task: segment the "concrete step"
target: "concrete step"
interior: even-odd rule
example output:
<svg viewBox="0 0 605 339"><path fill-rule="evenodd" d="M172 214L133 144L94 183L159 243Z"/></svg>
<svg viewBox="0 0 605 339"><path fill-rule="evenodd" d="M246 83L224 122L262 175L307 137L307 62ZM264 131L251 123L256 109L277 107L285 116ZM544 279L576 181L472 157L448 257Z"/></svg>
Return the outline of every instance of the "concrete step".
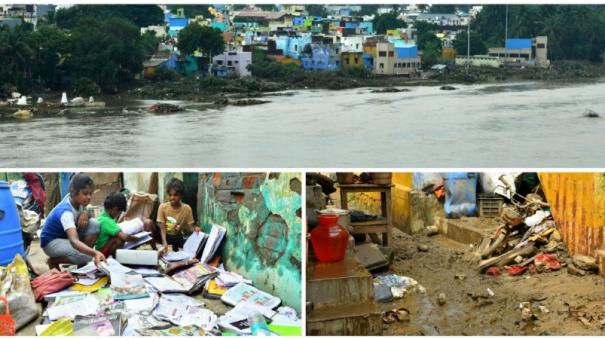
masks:
<svg viewBox="0 0 605 339"><path fill-rule="evenodd" d="M315 310L306 315L306 329L307 335L314 336L365 336L370 335L375 336L382 335L382 328L383 330L381 311L375 303L371 302L362 303L322 308L323 309Z"/></svg>
<svg viewBox="0 0 605 339"><path fill-rule="evenodd" d="M479 218L471 217L473 218L449 219L439 219L438 225L440 234L452 240L465 244L473 244L477 245L482 241L483 237L493 234L498 226L499 225L496 219L492 218Z"/></svg>
<svg viewBox="0 0 605 339"><path fill-rule="evenodd" d="M362 266L351 252L347 251L345 258L341 261L334 263L326 263L309 261L307 267L307 300L311 301L315 310L327 307L373 302L374 298L373 279L370 273Z"/></svg>

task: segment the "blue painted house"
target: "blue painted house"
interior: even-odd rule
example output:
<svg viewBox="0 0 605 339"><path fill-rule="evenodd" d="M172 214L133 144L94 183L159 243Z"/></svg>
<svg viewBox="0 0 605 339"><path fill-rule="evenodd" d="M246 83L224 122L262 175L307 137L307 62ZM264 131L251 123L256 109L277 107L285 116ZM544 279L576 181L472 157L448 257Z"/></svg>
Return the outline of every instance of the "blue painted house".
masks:
<svg viewBox="0 0 605 339"><path fill-rule="evenodd" d="M187 18L171 17L168 21L169 29L168 33L170 37L174 37L178 35L178 31L179 31L187 26L189 22L189 19Z"/></svg>
<svg viewBox="0 0 605 339"><path fill-rule="evenodd" d="M374 32L373 27L373 23L370 21L366 21L362 22L359 22L358 28L363 31L362 32L362 33L369 34L373 34Z"/></svg>
<svg viewBox="0 0 605 339"><path fill-rule="evenodd" d="M212 21L211 25L209 25L213 28L218 29L222 32L225 33L223 32L227 31L227 26L226 22Z"/></svg>
<svg viewBox="0 0 605 339"><path fill-rule="evenodd" d="M305 21L305 17L299 16L298 17L294 17L292 18L292 22L293 26L300 26L304 25Z"/></svg>
<svg viewBox="0 0 605 339"><path fill-rule="evenodd" d="M303 55L301 59L304 70L324 70L335 71L340 69L340 48L339 44L332 44L328 45L322 44L311 44L311 54Z"/></svg>
<svg viewBox="0 0 605 339"><path fill-rule="evenodd" d="M304 50L305 46L311 43L311 35L303 35L301 36L293 36L295 37L282 36L278 37L276 41L276 49L282 50L283 55L290 57L294 59L300 59L301 54Z"/></svg>

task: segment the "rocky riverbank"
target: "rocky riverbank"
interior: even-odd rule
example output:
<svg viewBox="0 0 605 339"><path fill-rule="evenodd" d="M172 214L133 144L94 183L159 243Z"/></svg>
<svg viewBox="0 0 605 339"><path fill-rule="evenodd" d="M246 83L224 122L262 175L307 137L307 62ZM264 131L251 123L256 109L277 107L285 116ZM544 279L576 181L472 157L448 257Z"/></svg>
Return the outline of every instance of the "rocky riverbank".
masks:
<svg viewBox="0 0 605 339"><path fill-rule="evenodd" d="M424 72L420 78L411 78L388 76L377 76L365 71L342 70L337 72L298 72L287 78L269 79L258 78L226 79L213 77L199 78L181 78L169 81L140 81L130 84L118 93L102 97L107 102L119 101L124 98L135 99L172 100L186 101L196 103L205 103L207 108L219 108L230 105L244 106L262 104L269 101L259 99L265 96L292 95L287 90L316 89L339 90L373 86L375 92L398 92L403 90L396 87L429 86L445 86L449 88L451 84L478 83L492 83L516 81L536 81L575 82L599 79L605 76L605 65L568 61L555 63L549 68L466 68L452 65L442 73ZM31 93L29 102L33 102L39 97L44 98L44 104L21 107L0 102L0 117L10 117L18 109L32 110L34 116L64 114L70 114L70 109L57 104L61 96L61 92L53 92L46 89Z"/></svg>

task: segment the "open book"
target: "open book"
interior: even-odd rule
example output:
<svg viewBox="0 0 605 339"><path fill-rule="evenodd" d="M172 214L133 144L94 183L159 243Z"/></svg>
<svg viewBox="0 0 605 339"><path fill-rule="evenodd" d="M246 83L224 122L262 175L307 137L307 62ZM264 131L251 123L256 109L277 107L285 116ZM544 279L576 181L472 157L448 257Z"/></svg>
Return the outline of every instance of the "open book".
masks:
<svg viewBox="0 0 605 339"><path fill-rule="evenodd" d="M148 297L149 295L145 282L141 274L115 273L111 272L111 289L113 293L113 300L121 300L134 299Z"/></svg>
<svg viewBox="0 0 605 339"><path fill-rule="evenodd" d="M160 292L180 292L193 293L203 288L206 282L216 276L217 272L216 269L210 266L197 263L188 268L175 273L172 277L148 277L144 279Z"/></svg>
<svg viewBox="0 0 605 339"><path fill-rule="evenodd" d="M138 240L134 242L126 242L123 247L125 249L131 249L135 248L152 240L151 232L148 232L144 231L131 235L137 238Z"/></svg>
<svg viewBox="0 0 605 339"><path fill-rule="evenodd" d="M272 309L276 307L281 303L281 299L242 282L241 282L228 290L221 298L224 303L234 306L242 302L259 306L260 307L268 309Z"/></svg>
<svg viewBox="0 0 605 339"><path fill-rule="evenodd" d="M205 243L208 238L208 235L202 232L193 232L187 239L183 246L183 250L176 252L172 252L168 253L161 258L166 261L178 261L185 260L198 257Z"/></svg>
<svg viewBox="0 0 605 339"><path fill-rule="evenodd" d="M200 260L201 263L208 263L216 253L221 244L227 230L219 225L213 224L201 257Z"/></svg>

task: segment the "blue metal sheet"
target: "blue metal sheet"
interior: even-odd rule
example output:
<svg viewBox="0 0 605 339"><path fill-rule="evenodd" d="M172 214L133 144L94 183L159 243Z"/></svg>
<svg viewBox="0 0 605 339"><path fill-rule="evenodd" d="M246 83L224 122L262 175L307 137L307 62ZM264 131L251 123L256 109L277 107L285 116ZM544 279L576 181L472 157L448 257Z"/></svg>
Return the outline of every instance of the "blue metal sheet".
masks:
<svg viewBox="0 0 605 339"><path fill-rule="evenodd" d="M532 40L530 39L507 39L506 42L506 48L509 49L527 49L532 47Z"/></svg>

